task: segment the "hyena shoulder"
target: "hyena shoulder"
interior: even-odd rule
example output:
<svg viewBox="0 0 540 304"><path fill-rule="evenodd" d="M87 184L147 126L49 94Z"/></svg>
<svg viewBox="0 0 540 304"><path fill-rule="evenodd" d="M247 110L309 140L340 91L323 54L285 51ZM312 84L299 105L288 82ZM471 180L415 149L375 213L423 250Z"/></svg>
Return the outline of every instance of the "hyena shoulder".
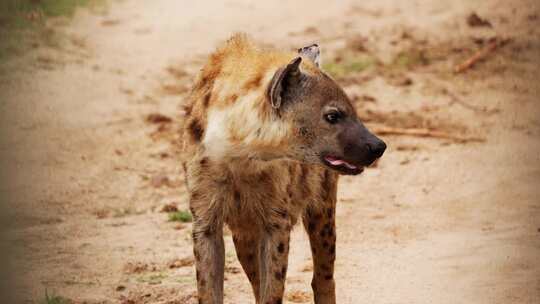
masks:
<svg viewBox="0 0 540 304"><path fill-rule="evenodd" d="M220 46L210 56L196 79L195 84L189 97L185 104L186 121L184 129L184 145L190 150L189 146L198 146L202 144L211 150L214 157L223 157L227 152L230 157L243 156L247 153L256 154L263 150L278 149L291 139L291 127L286 121L276 119L270 104L266 102L268 86L278 69L298 55L294 52L285 52L259 48L245 34L236 34ZM319 73L314 65L307 61L303 65L304 70L314 73Z"/></svg>

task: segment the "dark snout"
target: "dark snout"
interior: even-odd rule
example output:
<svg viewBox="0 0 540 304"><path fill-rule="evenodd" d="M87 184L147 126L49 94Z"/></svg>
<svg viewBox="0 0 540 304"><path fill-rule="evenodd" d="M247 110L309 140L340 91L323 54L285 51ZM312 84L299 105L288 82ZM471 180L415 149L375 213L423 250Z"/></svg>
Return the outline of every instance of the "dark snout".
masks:
<svg viewBox="0 0 540 304"><path fill-rule="evenodd" d="M368 152L369 156L374 158L376 159L381 157L384 153L386 149L386 143L368 131L369 135L368 134L368 138L366 141L366 145Z"/></svg>
<svg viewBox="0 0 540 304"><path fill-rule="evenodd" d="M372 163L383 155L387 147L384 141L383 141L373 134L361 123L355 123L344 131L340 139L342 142L344 149L343 153L346 160L356 165L367 166L371 165Z"/></svg>

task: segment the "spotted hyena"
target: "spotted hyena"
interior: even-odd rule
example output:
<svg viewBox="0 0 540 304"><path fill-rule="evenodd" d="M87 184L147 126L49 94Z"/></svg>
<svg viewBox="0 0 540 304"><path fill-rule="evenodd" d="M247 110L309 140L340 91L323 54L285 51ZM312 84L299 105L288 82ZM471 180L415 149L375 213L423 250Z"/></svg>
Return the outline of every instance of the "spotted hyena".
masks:
<svg viewBox="0 0 540 304"><path fill-rule="evenodd" d="M199 303L223 303L224 265L223 225L227 224L231 231L238 258L252 286L257 303L282 303L288 260L290 231L300 217L310 238L314 269L312 286L316 303L335 303L334 263L336 251L335 210L338 174L356 175L382 155L386 147L385 143L369 132L359 120L354 108L343 90L320 67L320 50L316 44L291 52L258 49L245 35L236 34L212 54L197 79L186 106L186 120L184 130L184 144L186 180L190 196L190 209L194 216L193 237Z"/></svg>

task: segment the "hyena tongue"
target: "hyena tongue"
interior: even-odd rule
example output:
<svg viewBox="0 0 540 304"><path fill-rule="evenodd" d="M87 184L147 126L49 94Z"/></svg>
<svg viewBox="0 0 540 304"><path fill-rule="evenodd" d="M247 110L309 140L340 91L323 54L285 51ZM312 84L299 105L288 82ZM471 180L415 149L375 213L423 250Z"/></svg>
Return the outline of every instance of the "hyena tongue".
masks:
<svg viewBox="0 0 540 304"><path fill-rule="evenodd" d="M326 157L326 160L331 164L335 166L337 166L344 165L350 169L356 169L356 166L350 164L345 161L340 159L336 159L331 157Z"/></svg>

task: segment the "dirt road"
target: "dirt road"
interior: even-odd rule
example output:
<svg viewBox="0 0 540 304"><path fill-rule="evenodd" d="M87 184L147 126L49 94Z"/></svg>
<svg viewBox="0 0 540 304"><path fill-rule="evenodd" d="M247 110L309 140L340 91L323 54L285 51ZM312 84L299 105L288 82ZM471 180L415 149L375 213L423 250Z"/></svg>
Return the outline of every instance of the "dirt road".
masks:
<svg viewBox="0 0 540 304"><path fill-rule="evenodd" d="M331 5L326 1L185 1L167 0L145 1L126 0L112 3L106 15L80 10L71 22L52 21L51 27L67 38L62 48L40 47L4 65L0 80L1 117L2 217L7 224L4 236L5 273L11 274L10 288L23 303L41 303L47 291L80 303L196 303L195 284L191 255L190 224L171 223L161 208L171 204L186 210L187 204L175 142L182 115L180 105L205 55L234 31L245 31L263 43L282 48L295 48L315 41L321 43L328 67L355 101L360 114L371 128L422 128L462 136L481 137L484 141L460 143L456 140L384 135L390 149L379 163L359 177L341 178L337 216L338 234L336 277L339 303L540 303L540 26L540 4L534 0L504 1L342 1ZM285 303L311 303L311 263L307 238L300 226L293 233ZM249 284L236 259L231 240L227 234L226 303L253 303ZM453 74L453 68L495 39L510 39L465 73ZM172 118L172 122L147 122L148 114L160 113ZM486 22L471 21L473 11Z"/></svg>

